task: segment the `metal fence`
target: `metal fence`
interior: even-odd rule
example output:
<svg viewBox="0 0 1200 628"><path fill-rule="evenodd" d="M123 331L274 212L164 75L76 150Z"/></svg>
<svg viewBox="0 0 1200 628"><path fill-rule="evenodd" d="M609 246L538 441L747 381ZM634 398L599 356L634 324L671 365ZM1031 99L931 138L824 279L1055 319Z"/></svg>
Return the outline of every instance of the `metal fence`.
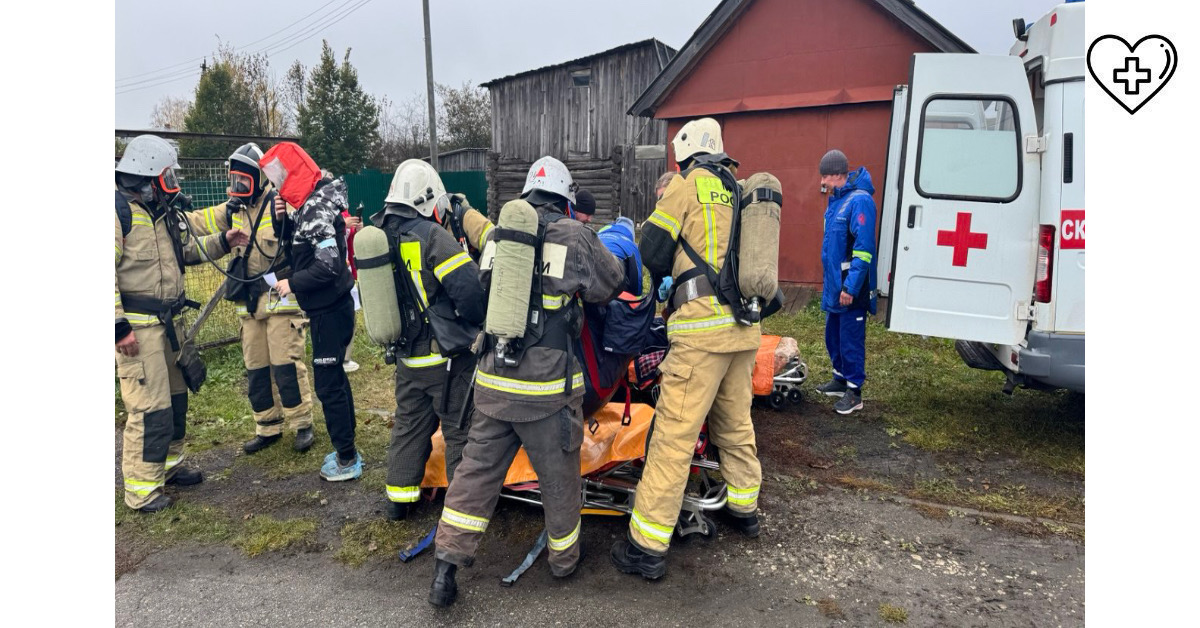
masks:
<svg viewBox="0 0 1200 628"><path fill-rule="evenodd" d="M227 201L228 172L225 159L179 159L180 184L184 193L190 196L196 211ZM201 349L237 342L239 333L239 326L233 302L221 300L198 331L196 341ZM207 261L198 265L188 267L185 274L185 290L189 299L206 303L224 280L224 276ZM187 309L183 316L189 327L199 313L195 310ZM221 259L216 262L222 269L228 264L228 259Z"/></svg>

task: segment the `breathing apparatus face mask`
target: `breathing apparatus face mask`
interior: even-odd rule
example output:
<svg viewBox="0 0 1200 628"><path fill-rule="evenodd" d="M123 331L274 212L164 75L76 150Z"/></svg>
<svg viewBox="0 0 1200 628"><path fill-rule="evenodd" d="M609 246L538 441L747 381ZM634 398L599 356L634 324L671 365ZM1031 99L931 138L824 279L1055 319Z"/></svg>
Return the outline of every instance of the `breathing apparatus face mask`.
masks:
<svg viewBox="0 0 1200 628"><path fill-rule="evenodd" d="M232 197L241 199L253 204L261 194L262 189L259 183L259 172L242 163L234 161L230 163L229 180L229 192Z"/></svg>
<svg viewBox="0 0 1200 628"><path fill-rule="evenodd" d="M155 191L150 178L124 173L117 173L118 184L133 195L135 199L146 205L153 203L155 199Z"/></svg>

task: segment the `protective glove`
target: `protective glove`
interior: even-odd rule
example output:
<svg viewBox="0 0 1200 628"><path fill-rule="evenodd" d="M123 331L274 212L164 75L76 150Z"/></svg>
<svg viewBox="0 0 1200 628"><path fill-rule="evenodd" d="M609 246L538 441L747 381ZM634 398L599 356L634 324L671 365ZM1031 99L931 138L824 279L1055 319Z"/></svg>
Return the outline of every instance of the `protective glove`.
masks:
<svg viewBox="0 0 1200 628"><path fill-rule="evenodd" d="M663 303L667 301L670 290L673 285L673 277L669 276L663 278L658 288L658 301Z"/></svg>

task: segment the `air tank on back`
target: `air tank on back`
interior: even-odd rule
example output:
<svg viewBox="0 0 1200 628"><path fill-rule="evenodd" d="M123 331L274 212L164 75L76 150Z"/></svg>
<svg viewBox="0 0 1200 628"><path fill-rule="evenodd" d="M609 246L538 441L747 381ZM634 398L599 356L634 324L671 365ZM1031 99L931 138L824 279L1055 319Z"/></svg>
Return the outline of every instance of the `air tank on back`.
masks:
<svg viewBox="0 0 1200 628"><path fill-rule="evenodd" d="M356 267L358 271L359 292L368 334L372 341L388 348L403 336L403 321L399 306L394 275L392 256L386 233L378 227L368 226L357 233L354 240Z"/></svg>
<svg viewBox="0 0 1200 628"><path fill-rule="evenodd" d="M748 309L756 322L762 309L774 296L778 289L778 261L782 195L780 181L774 176L765 172L752 174L743 185L739 248L738 285L743 296L748 302Z"/></svg>
<svg viewBox="0 0 1200 628"><path fill-rule="evenodd" d="M524 336L529 314L529 302L533 279L539 218L537 212L529 202L517 199L506 203L501 210L495 235L491 243L495 248L491 271L488 305L484 331L496 337L495 358L498 366L515 366L517 362L512 355L512 342Z"/></svg>

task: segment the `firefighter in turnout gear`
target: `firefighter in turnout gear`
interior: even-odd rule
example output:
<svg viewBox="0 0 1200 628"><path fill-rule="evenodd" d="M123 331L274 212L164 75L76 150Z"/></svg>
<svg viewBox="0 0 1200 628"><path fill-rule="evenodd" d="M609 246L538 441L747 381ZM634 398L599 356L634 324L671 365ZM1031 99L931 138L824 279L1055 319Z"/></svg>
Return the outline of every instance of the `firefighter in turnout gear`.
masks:
<svg viewBox="0 0 1200 628"><path fill-rule="evenodd" d="M204 366L187 340L180 313L187 302L184 295L183 266L226 255L232 245L245 244L244 235L232 230L191 238L175 203L183 200L174 170L178 166L175 148L158 136L142 135L131 140L115 170L115 300L116 368L127 416L123 442L122 465L126 506L145 512L156 512L172 505L172 499L164 493L164 484L189 485L203 481L201 471L182 466L189 388L196 391L204 378Z"/></svg>
<svg viewBox="0 0 1200 628"><path fill-rule="evenodd" d="M502 213L499 227L473 218L465 221L469 241L482 247L480 281L489 291L488 325L491 330L497 299L521 305L528 326L522 338L507 345L513 352L497 351L498 340L493 333L486 335L475 378L472 424L462 460L448 489L436 537L436 564L429 602L440 607L452 604L457 596L456 568L471 565L496 503L509 466L522 444L537 474L544 507L551 571L557 578L573 574L581 555L580 542L581 505L580 452L585 427L581 409L585 386L581 364L571 346L582 330L581 301L603 303L618 295L625 270L594 233L578 221L565 219L574 201L574 185L568 169L559 160L545 156L532 164L520 201L513 201ZM501 244L528 246L536 260L532 280L501 274ZM505 211L511 208L533 219L534 234L505 227ZM514 293L515 279L525 279L525 294Z"/></svg>
<svg viewBox="0 0 1200 628"><path fill-rule="evenodd" d="M668 305L669 352L661 365L662 381L642 479L638 485L627 538L615 543L609 557L618 570L656 580L666 573L665 555L679 514L695 444L707 416L709 440L720 450L721 474L728 484L727 513L730 524L752 538L759 532L756 512L761 476L751 415L752 372L760 340L760 324L744 325L737 321L731 308L718 300L717 290L698 263L708 264L714 273L720 272L730 242L735 203L740 201L732 170L738 164L724 154L720 125L709 117L685 123L673 140L673 150L682 175L672 179L643 228L639 250L656 283L660 277L675 277Z"/></svg>
<svg viewBox="0 0 1200 628"><path fill-rule="evenodd" d="M313 442L311 394L307 368L304 362L307 320L294 299L281 299L271 294L263 275L270 273L286 279L289 270L282 254L273 218L273 202L278 194L257 165L263 153L255 143L248 143L238 148L229 158L229 201L187 215L193 228L211 232L234 229L247 235L250 243L232 250L234 259L228 272L236 278L227 280L226 299L234 302L240 322L240 336L244 363L247 370L248 394L255 422L255 437L242 445L246 454L253 454L280 440L285 426L296 433L293 449L306 452Z"/></svg>
<svg viewBox="0 0 1200 628"><path fill-rule="evenodd" d="M378 263L393 263L401 317L407 324L402 342L394 348L396 359L395 387L396 409L388 452L388 472L385 489L388 500L388 518L395 520L404 519L420 495L420 486L432 448L431 439L440 423L446 446L445 461L447 478L452 480L467 440L468 425L461 416L476 361L469 348L484 323L486 295L479 281L479 268L444 226L450 212L450 198L435 168L421 160L410 159L398 166L382 211L370 218L387 234L392 255Z"/></svg>

